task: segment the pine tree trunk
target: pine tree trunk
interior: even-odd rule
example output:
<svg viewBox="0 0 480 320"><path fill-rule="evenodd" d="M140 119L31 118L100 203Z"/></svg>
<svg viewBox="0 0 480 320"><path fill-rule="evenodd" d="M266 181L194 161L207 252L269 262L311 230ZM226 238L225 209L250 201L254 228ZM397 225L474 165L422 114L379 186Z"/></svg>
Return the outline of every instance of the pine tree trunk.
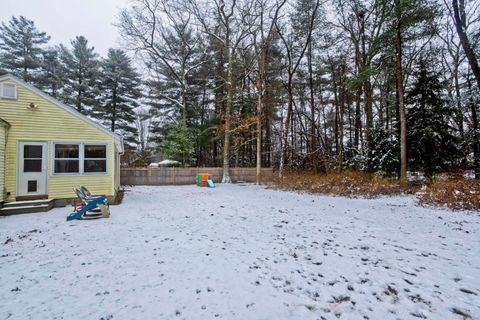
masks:
<svg viewBox="0 0 480 320"><path fill-rule="evenodd" d="M111 123L111 132L115 132L116 116L116 112L117 96L116 89L113 90L112 101L112 106Z"/></svg>
<svg viewBox="0 0 480 320"><path fill-rule="evenodd" d="M293 111L293 94L292 81L293 76L294 75L290 74L288 79L287 88L288 99L287 108L287 114L284 123L283 141L280 159L279 172L279 177L282 178L284 169L288 154L289 147L289 143L288 139L290 131L292 113Z"/></svg>
<svg viewBox="0 0 480 320"><path fill-rule="evenodd" d="M312 46L310 41L308 48L308 66L309 78L310 100L310 111L311 115L310 126L310 151L312 160L312 164L314 172L316 173L318 169L317 166L317 158L316 154L317 144L316 134L315 111L314 88L313 72L312 63Z"/></svg>
<svg viewBox="0 0 480 320"><path fill-rule="evenodd" d="M338 135L339 135L338 139L339 143L338 158L339 167L342 171L343 167L344 155L343 153L344 149L344 117L347 91L346 84L346 66L342 63L340 70L341 74L340 75L340 90L339 94L338 125Z"/></svg>
<svg viewBox="0 0 480 320"><path fill-rule="evenodd" d="M256 183L259 184L261 180L261 168L262 134L262 113L263 107L262 102L263 104L262 97L263 87L261 77L262 72L259 72L259 79L257 79L257 108L256 127L257 131L256 136ZM259 68L263 68L260 65Z"/></svg>
<svg viewBox="0 0 480 320"><path fill-rule="evenodd" d="M231 113L233 102L233 97L234 93L233 86L233 53L231 48L228 50L227 85L227 98L225 114L225 132L224 139L223 162L223 172L222 183L232 183L231 178L229 172L230 164L230 137Z"/></svg>
<svg viewBox="0 0 480 320"><path fill-rule="evenodd" d="M367 75L363 83L364 98L366 125L365 127L366 131L367 147L370 142L371 138L371 131L373 127L373 90L370 78L371 77ZM364 72L370 69L370 62L367 51L366 46L365 21L365 17L366 16L362 15L360 24L361 46L362 53L361 62L361 70Z"/></svg>
<svg viewBox="0 0 480 320"><path fill-rule="evenodd" d="M368 145L370 138L371 140L371 131L373 127L373 92L371 83L369 79L367 79L364 84L365 103L366 123L366 135L367 143Z"/></svg>
<svg viewBox="0 0 480 320"><path fill-rule="evenodd" d="M340 151L341 148L340 143L340 106L341 92L339 92L339 85L337 80L338 74L332 61L331 67L332 79L332 87L334 98L335 113L334 124L335 152L337 159L337 166L341 166L340 157L341 156ZM341 88L341 82L340 85Z"/></svg>
<svg viewBox="0 0 480 320"><path fill-rule="evenodd" d="M264 164L268 167L272 166L271 159L271 138L270 121L268 117L265 117L265 126L264 124L265 130L264 148L266 155L265 153Z"/></svg>
<svg viewBox="0 0 480 320"><path fill-rule="evenodd" d="M397 93L400 128L400 180L401 184L405 185L408 183L407 178L407 136L406 117L406 113L404 99L403 69L402 64L402 39L401 32L400 21L397 21L396 33L395 42L395 58L396 80Z"/></svg>
<svg viewBox="0 0 480 320"><path fill-rule="evenodd" d="M477 111L477 104L474 102L471 103L472 120L474 135L474 143L473 147L474 151L474 165L475 179L480 179L480 132L478 116Z"/></svg>
<svg viewBox="0 0 480 320"><path fill-rule="evenodd" d="M361 97L362 91L360 87L357 91L356 95L355 110L355 116L354 125L355 129L354 134L354 145L359 151L360 149L361 129L362 128L361 113Z"/></svg>
<svg viewBox="0 0 480 320"><path fill-rule="evenodd" d="M257 102L256 111L257 115L256 120L256 127L257 131L256 140L256 183L259 184L261 180L262 153L262 133L263 111L263 99L265 87L266 50L265 46L267 45L263 36L263 28L262 31L262 36L260 50L259 54L257 55L258 61L258 72L257 77L258 77L256 85L257 87ZM263 18L263 11L262 13L262 20Z"/></svg>
<svg viewBox="0 0 480 320"><path fill-rule="evenodd" d="M458 71L459 64L458 59L456 59L453 73L454 79L455 98L456 102L455 118L460 136L462 142L465 141L465 137L463 120L463 116L461 99L461 95L459 79L459 69ZM467 151L463 143L461 150L463 155L461 167L464 169L467 167Z"/></svg>
<svg viewBox="0 0 480 320"><path fill-rule="evenodd" d="M469 91L470 95L469 102L469 106L471 110L472 116L473 141L474 166L475 179L480 179L480 138L478 120L477 105L473 94L472 83L469 77L467 75L467 84Z"/></svg>
<svg viewBox="0 0 480 320"><path fill-rule="evenodd" d="M454 22L461 44L466 56L477 83L478 88L480 89L480 66L478 60L469 40L466 31L466 21L464 0L460 0L460 7L457 0L452 0L452 4L454 12ZM473 150L474 148L474 161L475 179L480 179L480 135L476 103L473 101L471 106L474 135Z"/></svg>

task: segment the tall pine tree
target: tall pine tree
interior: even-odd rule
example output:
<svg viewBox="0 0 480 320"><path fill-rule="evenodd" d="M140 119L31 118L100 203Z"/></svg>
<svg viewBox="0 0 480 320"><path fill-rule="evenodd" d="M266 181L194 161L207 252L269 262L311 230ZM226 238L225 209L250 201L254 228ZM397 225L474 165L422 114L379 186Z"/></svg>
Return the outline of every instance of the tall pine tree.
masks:
<svg viewBox="0 0 480 320"><path fill-rule="evenodd" d="M18 17L13 17L7 24L3 22L0 27L0 68L12 73L20 77L27 82L35 82L36 78L35 72L40 68L42 59L43 50L42 46L48 42L51 38L44 32L40 32L36 27L33 21L29 20L23 16Z"/></svg>
<svg viewBox="0 0 480 320"><path fill-rule="evenodd" d="M59 54L58 48L51 48L43 52L43 58L40 72L37 83L40 87L44 91L48 93L53 97L57 97L59 93L63 86L64 78L64 70L61 64Z"/></svg>
<svg viewBox="0 0 480 320"><path fill-rule="evenodd" d="M71 50L63 45L60 46L61 54L61 59L65 72L65 82L62 94L62 98L66 103L75 107L77 111L85 114L89 113L91 109L97 102L99 91L98 87L99 69L100 64L98 58L98 54L94 52L94 47L89 47L87 39L82 36L78 36L71 42L72 48Z"/></svg>
<svg viewBox="0 0 480 320"><path fill-rule="evenodd" d="M453 133L449 123L453 113L452 109L447 103L442 93L446 85L439 81L439 74L428 69L427 61L422 60L415 75L416 79L406 97L406 102L408 107L407 114L407 127L409 128L407 138L408 143L409 167L413 170L422 170L427 177L432 177L435 173L450 169L460 158L460 151L458 148L458 140Z"/></svg>
<svg viewBox="0 0 480 320"><path fill-rule="evenodd" d="M98 118L114 132L122 134L128 142L135 143L134 135L136 130L134 123L136 118L135 113L135 108L139 105L138 100L141 96L141 92L139 87L141 82L139 75L133 66L131 60L123 50L117 49L109 49L107 58L103 60L101 69L102 73L101 77L100 86L102 92L101 103L95 106L92 111L92 116Z"/></svg>
<svg viewBox="0 0 480 320"><path fill-rule="evenodd" d="M407 184L407 170L408 166L407 149L407 137L408 131L406 118L405 97L405 85L406 65L404 60L407 49L415 42L432 35L434 31L434 19L436 15L437 3L431 0L388 0L392 10L388 17L389 25L386 34L392 40L394 51L396 90L396 104L398 109L400 144L400 180L403 184Z"/></svg>

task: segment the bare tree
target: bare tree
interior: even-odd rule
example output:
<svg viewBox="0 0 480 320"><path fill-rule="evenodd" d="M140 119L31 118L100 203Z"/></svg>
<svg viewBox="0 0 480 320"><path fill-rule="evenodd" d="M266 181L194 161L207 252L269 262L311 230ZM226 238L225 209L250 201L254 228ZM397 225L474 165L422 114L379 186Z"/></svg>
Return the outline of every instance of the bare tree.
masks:
<svg viewBox="0 0 480 320"><path fill-rule="evenodd" d="M467 33L467 17L465 7L465 0L452 0L453 13L454 23L464 52L468 61L473 74L477 82L477 86L480 91L480 64ZM474 136L474 156L475 178L480 180L480 140L479 123L477 111L477 102L471 103L472 121Z"/></svg>
<svg viewBox="0 0 480 320"><path fill-rule="evenodd" d="M202 39L199 33L192 28L192 16L186 8L186 4L181 1L163 0L134 0L134 4L130 10L121 10L119 27L122 35L127 42L130 48L144 56L150 72L154 71L156 80L162 84L156 86L158 95L180 111L183 124L186 124L187 114L188 98L190 91L188 77L205 63L205 57L202 53Z"/></svg>
<svg viewBox="0 0 480 320"><path fill-rule="evenodd" d="M293 95L293 78L304 56L310 42L317 12L320 6L320 0L316 0L314 8L311 13L308 25L307 33L305 39L302 39L299 48L298 53L290 38L287 39L286 34L286 30L284 30L279 26L278 19L275 23L276 29L283 43L286 52L287 66L287 85L286 83L287 91L287 112L283 126L282 147L280 158L279 171L279 177L283 176L284 167L287 160L289 147L288 142L292 118L294 98Z"/></svg>
<svg viewBox="0 0 480 320"><path fill-rule="evenodd" d="M263 111L264 99L266 87L267 57L269 53L268 51L272 40L276 22L278 19L280 11L287 1L288 0L283 0L272 5L270 5L270 1L266 0L257 0L255 3L255 8L258 15L258 27L252 31L253 35L253 40L255 48L255 55L257 63L256 74L256 88L257 92L256 111L256 179L257 183L260 183L261 177L262 155L262 133Z"/></svg>
<svg viewBox="0 0 480 320"><path fill-rule="evenodd" d="M446 19L437 35L443 43L443 47L441 49L442 54L443 68L449 72L447 78L451 85L447 88L450 101L455 107L455 121L462 143L465 139L464 116L463 110L462 101L461 77L460 69L465 59L465 56L462 51L462 47L455 29L454 25L450 19ZM467 164L467 151L464 146L462 149L463 154L462 167L465 168Z"/></svg>
<svg viewBox="0 0 480 320"><path fill-rule="evenodd" d="M222 46L226 50L227 60L225 85L227 94L226 97L226 106L224 116L224 137L223 160L223 172L222 183L231 183L230 172L229 174L230 162L231 128L231 116L234 99L235 90L234 81L234 64L237 51L240 46L249 34L251 25L250 19L254 19L249 10L252 6L254 0L244 2L240 2L236 0L213 0L213 17L209 10L209 6L205 3L205 8L201 8L196 1L190 0L190 9L196 18L203 31Z"/></svg>
<svg viewBox="0 0 480 320"><path fill-rule="evenodd" d="M372 63L374 59L381 51L381 46L379 46L379 41L383 34L388 12L387 7L389 2L380 0L355 1L343 0L337 0L338 23L345 31L354 48L358 82L362 84L358 86L357 99L359 100L363 92L364 97L365 122L365 133L368 141L374 120L373 113L373 87L371 79L374 72L372 69ZM355 145L357 148L360 141L361 134L360 130L361 126L360 102L357 101L356 120Z"/></svg>
<svg viewBox="0 0 480 320"><path fill-rule="evenodd" d="M152 154L150 144L150 124L151 122L150 113L143 110L139 110L136 115L135 125L137 129L137 148L136 153L137 157L140 162L145 164L149 164L150 160Z"/></svg>

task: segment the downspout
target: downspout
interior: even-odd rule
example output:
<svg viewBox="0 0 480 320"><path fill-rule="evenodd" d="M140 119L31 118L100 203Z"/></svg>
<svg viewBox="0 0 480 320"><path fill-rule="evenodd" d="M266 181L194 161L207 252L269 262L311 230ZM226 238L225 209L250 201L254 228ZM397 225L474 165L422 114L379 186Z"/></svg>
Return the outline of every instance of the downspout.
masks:
<svg viewBox="0 0 480 320"><path fill-rule="evenodd" d="M9 129L10 125L8 122L4 121L3 122L1 125L5 131L4 151L3 158L3 164L4 162L3 169L3 199L2 206L3 208L3 203L6 202L7 197L6 182L6 157L7 145Z"/></svg>
<svg viewBox="0 0 480 320"><path fill-rule="evenodd" d="M118 161L118 168L119 186L121 183L121 178L120 174L121 174L120 156L124 154L124 141L123 137L114 135L113 138L113 151L114 153L112 158L113 162L112 171L113 172L112 177L112 194L116 199L117 192L115 183L116 177L116 173L117 163ZM121 148L120 150L117 146L117 141L119 145ZM116 156L118 156L118 160L115 160ZM118 141L117 139L118 136Z"/></svg>

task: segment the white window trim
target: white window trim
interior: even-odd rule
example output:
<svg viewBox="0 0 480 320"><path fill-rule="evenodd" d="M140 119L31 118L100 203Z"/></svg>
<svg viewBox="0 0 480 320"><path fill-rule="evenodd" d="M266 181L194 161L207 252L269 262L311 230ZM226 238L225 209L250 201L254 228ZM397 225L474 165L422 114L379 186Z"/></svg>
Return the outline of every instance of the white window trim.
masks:
<svg viewBox="0 0 480 320"><path fill-rule="evenodd" d="M0 97L1 99L12 100L17 100L18 94L18 88L16 84L14 83L6 82L4 83L0 83ZM15 94L13 98L12 97L8 97L4 96L4 84L11 85L14 87L14 92Z"/></svg>
<svg viewBox="0 0 480 320"><path fill-rule="evenodd" d="M52 168L51 174L54 176L109 176L109 154L110 144L106 142L88 142L66 141L54 141L52 148L52 161L51 159L52 164L51 168ZM87 145L104 145L106 148L106 158L86 158L88 159L105 160L106 164L106 172L84 172L84 160L86 160L84 156L84 147ZM55 146L58 144L64 144L79 145L79 158L55 158ZM75 172L55 173L55 160L79 160L79 172Z"/></svg>
<svg viewBox="0 0 480 320"><path fill-rule="evenodd" d="M81 163L81 150L82 148L81 143L77 142L55 142L53 143L52 154L52 175L67 176L76 176L81 175L82 171L82 168L80 167ZM56 145L78 145L79 150L79 154L78 158L57 158L55 157ZM79 171L77 172L55 172L55 161L58 160L75 160L79 161Z"/></svg>
<svg viewBox="0 0 480 320"><path fill-rule="evenodd" d="M106 143L101 143L90 142L86 143L83 143L82 146L81 150L82 158L82 163L81 167L82 169L82 173L85 175L107 175L108 173L108 165L109 153L108 155L109 145ZM104 160L105 162L105 172L85 172L84 169L84 164L85 160ZM89 146L87 145L104 146L105 146L105 158L86 158L84 152L85 154L85 146Z"/></svg>
<svg viewBox="0 0 480 320"><path fill-rule="evenodd" d="M31 157L25 157L24 155L23 160L23 161L28 160L38 160L42 161L41 171L40 172L44 171L42 169L43 165L44 167L43 160L44 160L43 155L40 158L36 157L35 158ZM23 168L23 173L27 172L26 171L25 170L25 163L24 161ZM42 154L43 152L43 145L42 147ZM32 172L32 171L28 171L28 172ZM34 172L38 172L36 171L34 171ZM39 145L34 145L37 146Z"/></svg>

